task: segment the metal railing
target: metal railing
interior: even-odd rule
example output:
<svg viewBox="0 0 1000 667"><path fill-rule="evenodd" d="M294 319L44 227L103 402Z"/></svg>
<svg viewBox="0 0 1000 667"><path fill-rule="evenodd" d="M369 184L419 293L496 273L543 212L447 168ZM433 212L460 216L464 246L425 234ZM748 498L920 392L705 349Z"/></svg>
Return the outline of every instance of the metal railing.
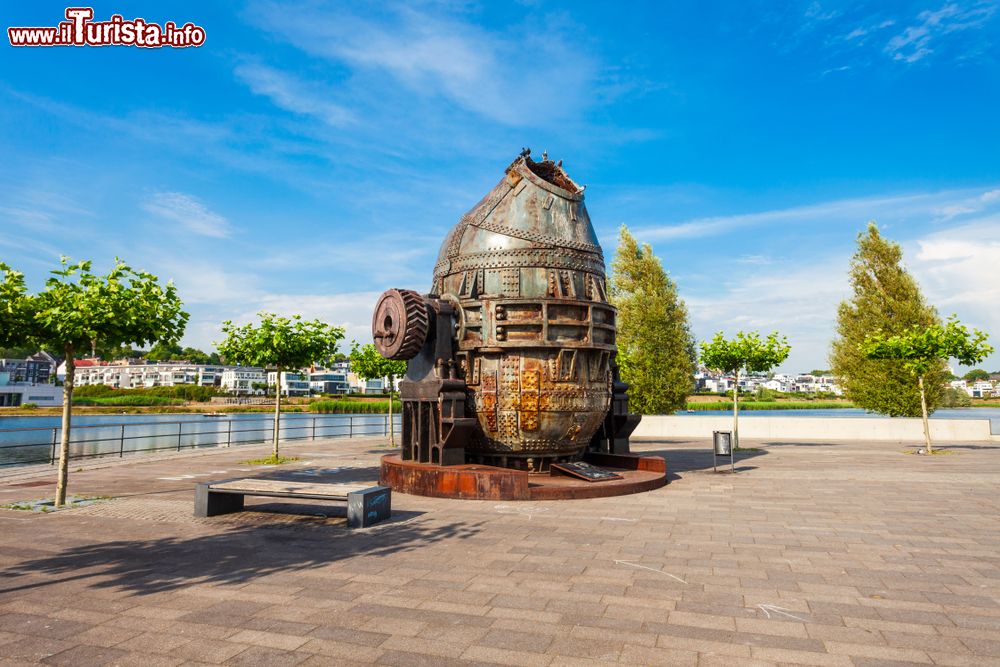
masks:
<svg viewBox="0 0 1000 667"><path fill-rule="evenodd" d="M69 451L69 460L154 452L204 447L226 447L271 442L274 433L273 417L249 418L233 418L205 416L205 421L189 420L154 421L81 425L72 427ZM387 414L323 414L310 416L282 416L278 441L308 440L344 437L389 435L389 422ZM45 463L53 464L58 460L61 426L0 429L0 467ZM3 440L18 438L21 433L28 442L5 444ZM394 415L394 432L401 433L400 415ZM213 425L213 430L197 429L203 423ZM137 428L152 432L136 433Z"/></svg>

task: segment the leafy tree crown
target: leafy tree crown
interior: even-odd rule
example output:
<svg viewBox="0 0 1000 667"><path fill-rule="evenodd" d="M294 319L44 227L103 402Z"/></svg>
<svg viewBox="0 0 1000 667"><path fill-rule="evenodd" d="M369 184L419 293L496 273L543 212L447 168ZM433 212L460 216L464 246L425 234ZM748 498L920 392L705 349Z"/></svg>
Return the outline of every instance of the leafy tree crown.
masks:
<svg viewBox="0 0 1000 667"><path fill-rule="evenodd" d="M900 360L879 360L870 358L863 353L860 346L870 334L881 331L887 335L900 334L914 327L924 327L941 323L937 313L924 299L917 283L903 265L903 253L900 246L881 235L875 223L870 223L865 231L858 235L856 251L850 263L849 278L852 289L852 296L840 304L837 313L837 334L832 342L830 360L833 372L837 376L849 399L857 406L891 416L918 416L922 413L920 393L909 371ZM932 411L944 399L943 386L948 377L946 365L942 361L926 375L926 403Z"/></svg>
<svg viewBox="0 0 1000 667"><path fill-rule="evenodd" d="M0 262L0 272L3 278L0 282L0 346L20 346L27 342L28 336L25 283L23 274Z"/></svg>
<svg viewBox="0 0 1000 667"><path fill-rule="evenodd" d="M697 357L694 337L690 331L686 305L679 296L677 288L648 244L639 244L626 227L622 226L617 250L612 266L609 294L611 303L617 308L616 333L618 352L616 360L623 380L630 385L629 398L631 408L644 414L668 413L684 407L687 395L693 390L693 378Z"/></svg>
<svg viewBox="0 0 1000 667"><path fill-rule="evenodd" d="M722 332L718 332L711 341L702 341L701 346L701 360L706 367L729 373L735 373L741 370L752 372L762 372L767 371L783 362L788 356L790 348L785 337L773 332L763 340L757 332L744 333L740 330L733 339L727 340Z"/></svg>
<svg viewBox="0 0 1000 667"><path fill-rule="evenodd" d="M970 331L953 316L942 325L936 324L925 327L914 327L900 334L887 335L879 331L869 336L859 345L862 352L869 359L901 361L904 367L914 375L921 376L953 357L965 366L980 362L994 350L987 342L988 335L977 329Z"/></svg>
<svg viewBox="0 0 1000 667"><path fill-rule="evenodd" d="M32 314L30 338L38 344L56 348L79 350L88 349L96 340L105 346L142 345L159 341L175 341L182 335L188 318L172 282L160 285L157 277L144 271L136 271L117 258L111 272L103 276L92 273L90 260L73 263L63 256L60 269L54 271L39 294L29 298L29 308Z"/></svg>
<svg viewBox="0 0 1000 667"><path fill-rule="evenodd" d="M296 314L289 318L266 312L259 312L260 324L234 325L229 319L223 323L222 330L225 338L215 345L226 362L259 367L278 367L282 369L296 369L315 363L324 363L336 353L338 344L344 337L344 329L318 320L306 321Z"/></svg>
<svg viewBox="0 0 1000 667"><path fill-rule="evenodd" d="M408 366L405 361L387 359L380 354L373 344L360 345L353 341L350 358L350 364L351 370L361 377L367 380L389 377L390 379L404 375Z"/></svg>

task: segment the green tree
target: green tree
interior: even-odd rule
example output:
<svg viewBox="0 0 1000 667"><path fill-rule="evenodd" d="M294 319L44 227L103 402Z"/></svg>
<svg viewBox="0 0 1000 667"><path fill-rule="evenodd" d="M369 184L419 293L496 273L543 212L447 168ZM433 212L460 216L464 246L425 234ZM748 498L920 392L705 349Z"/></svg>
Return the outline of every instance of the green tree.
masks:
<svg viewBox="0 0 1000 667"><path fill-rule="evenodd" d="M971 333L952 316L943 326L936 324L924 327L915 327L898 334L887 334L879 331L869 335L859 347L861 352L870 359L895 361L901 364L917 381L917 387L920 395L924 433L927 453L933 453L929 430L928 416L930 411L926 399L926 378L928 374L938 369L950 359L955 357L963 366L978 363L993 352L993 348L986 342L988 335L974 328Z"/></svg>
<svg viewBox="0 0 1000 667"><path fill-rule="evenodd" d="M733 398L733 442L735 448L739 448L738 421L738 384L741 371L754 372L767 372L787 359L791 348L784 337L775 332L768 335L767 339L762 340L757 332L746 333L739 331L734 339L726 340L722 332L718 332L711 341L702 341L701 346L701 361L707 368L734 375Z"/></svg>
<svg viewBox="0 0 1000 667"><path fill-rule="evenodd" d="M288 318L266 312L259 312L260 323L237 326L228 320L223 323L222 331L225 336L224 340L215 345L226 362L258 367L276 369L276 384L272 458L276 463L279 459L280 408L281 398L280 384L282 372L299 369L317 362L324 362L336 353L338 344L344 335L344 329L316 320L304 321L299 314Z"/></svg>
<svg viewBox="0 0 1000 667"><path fill-rule="evenodd" d="M157 277L143 271L136 271L117 258L109 274L101 276L92 273L90 260L71 264L68 258L62 257L62 268L53 271L43 290L28 299L31 318L28 337L37 343L58 351L65 356L66 373L63 390L62 430L59 457L59 468L55 505L64 505L66 495L76 354L91 349L96 339L110 346L154 343L161 340L172 341L182 336L188 317L171 281L161 287Z"/></svg>
<svg viewBox="0 0 1000 667"><path fill-rule="evenodd" d="M966 373L962 378L968 381L973 381L990 380L990 374L986 371L982 369L973 369Z"/></svg>
<svg viewBox="0 0 1000 667"><path fill-rule="evenodd" d="M673 412L684 407L688 396L694 389L693 379L697 356L694 338L689 327L686 305L678 295L676 284L670 278L648 244L640 245L623 224L620 230L619 245L613 262L610 286L610 300L617 309L617 361L623 380L630 385L629 395L630 407L640 414L659 414Z"/></svg>
<svg viewBox="0 0 1000 667"><path fill-rule="evenodd" d="M388 382L389 407L388 412L390 445L395 446L393 415L392 408L392 389L394 385L395 378L403 376L406 372L407 366L405 361L386 359L379 353L373 344L359 346L357 342L352 342L350 369L365 380L386 378Z"/></svg>
<svg viewBox="0 0 1000 667"><path fill-rule="evenodd" d="M157 342L144 357L149 361L158 362L168 361L181 358L182 350L181 346L175 342Z"/></svg>
<svg viewBox="0 0 1000 667"><path fill-rule="evenodd" d="M861 352L860 346L868 335L880 331L888 335L902 333L913 327L925 327L941 323L934 308L926 303L916 282L902 265L902 250L899 245L882 237L874 221L857 238L858 247L851 261L849 275L853 295L838 306L836 338L832 342L830 359L833 374L837 376L848 398L857 406L871 411L894 416L918 417L921 413L921 397L911 375L901 360L871 359ZM948 373L945 363L940 362L928 372L925 400L932 409L940 405Z"/></svg>
<svg viewBox="0 0 1000 667"><path fill-rule="evenodd" d="M0 347L16 349L3 350L5 359L8 352L15 352L11 357L24 358L21 354L24 345L27 341L27 322L28 318L26 289L23 274L0 262L0 272L3 278L0 282Z"/></svg>

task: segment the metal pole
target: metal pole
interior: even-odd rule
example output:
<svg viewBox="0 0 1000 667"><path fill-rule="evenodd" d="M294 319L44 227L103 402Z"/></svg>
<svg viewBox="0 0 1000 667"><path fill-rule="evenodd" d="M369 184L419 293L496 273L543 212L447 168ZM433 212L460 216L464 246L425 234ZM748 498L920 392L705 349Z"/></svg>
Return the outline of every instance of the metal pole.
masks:
<svg viewBox="0 0 1000 667"><path fill-rule="evenodd" d="M312 440L316 440L316 416L313 416L312 421Z"/></svg>
<svg viewBox="0 0 1000 667"><path fill-rule="evenodd" d="M124 450L125 428L125 424L123 423L120 429L120 458L123 457Z"/></svg>
<svg viewBox="0 0 1000 667"><path fill-rule="evenodd" d="M232 424L232 419L227 420L227 441L226 446L227 448L231 446Z"/></svg>
<svg viewBox="0 0 1000 667"><path fill-rule="evenodd" d="M55 452L57 441L57 434L58 428L52 428L52 438L50 458L50 465L54 465L55 461Z"/></svg>
<svg viewBox="0 0 1000 667"><path fill-rule="evenodd" d="M354 417L353 415L349 415L349 438L353 438L353 423Z"/></svg>
<svg viewBox="0 0 1000 667"><path fill-rule="evenodd" d="M183 424L182 422L178 422L177 445L177 451L179 452L181 448L181 436Z"/></svg>

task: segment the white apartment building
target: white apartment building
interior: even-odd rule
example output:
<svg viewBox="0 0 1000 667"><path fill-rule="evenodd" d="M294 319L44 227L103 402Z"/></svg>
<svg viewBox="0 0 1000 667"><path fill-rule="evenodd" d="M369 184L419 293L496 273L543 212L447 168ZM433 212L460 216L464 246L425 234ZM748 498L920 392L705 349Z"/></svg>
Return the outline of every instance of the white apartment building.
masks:
<svg viewBox="0 0 1000 667"><path fill-rule="evenodd" d="M62 405L62 388L52 384L36 384L16 381L20 376L7 371L0 371L0 407L15 407L30 403L43 407L54 407Z"/></svg>
<svg viewBox="0 0 1000 667"><path fill-rule="evenodd" d="M115 364L107 364L90 360L79 360L75 375L75 381L78 386L89 385L103 385L122 389L145 388L164 386L193 385L212 387L219 385L224 367L178 363L134 364L125 363ZM65 362L56 373L59 378L65 379Z"/></svg>
<svg viewBox="0 0 1000 667"><path fill-rule="evenodd" d="M220 374L221 379L220 383L223 390L229 393L240 395L264 394L263 386L267 380L267 376L261 368L249 367L225 367Z"/></svg>
<svg viewBox="0 0 1000 667"><path fill-rule="evenodd" d="M282 371L280 381L280 390L282 395L289 396L302 396L309 395L310 391L310 381L307 375L296 372L290 372ZM277 371L271 371L267 373L267 385L273 387L277 382Z"/></svg>
<svg viewBox="0 0 1000 667"><path fill-rule="evenodd" d="M348 381L348 374L346 370L340 370L328 369L326 370L318 369L309 373L310 392L320 394L346 394L351 390Z"/></svg>

